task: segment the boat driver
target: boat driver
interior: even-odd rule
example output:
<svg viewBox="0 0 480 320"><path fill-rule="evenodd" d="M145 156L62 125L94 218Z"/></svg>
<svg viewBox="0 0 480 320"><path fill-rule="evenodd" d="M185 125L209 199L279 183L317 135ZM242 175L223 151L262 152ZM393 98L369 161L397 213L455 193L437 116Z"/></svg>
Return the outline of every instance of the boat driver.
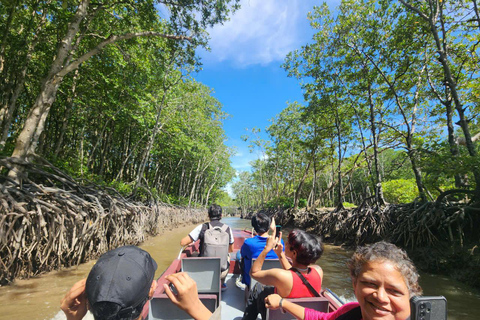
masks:
<svg viewBox="0 0 480 320"><path fill-rule="evenodd" d="M80 280L73 286L61 301L61 309L65 313L67 320L81 320L86 314L88 308L96 320L102 319L129 320L140 319L144 305L152 297L157 286L157 281L153 278L158 265L149 253L135 246L124 246L110 251L102 255L90 272L87 279ZM165 283L164 287L167 295L173 303L188 313L193 319L204 320L210 319L212 314L202 303L198 297L196 283L184 272L166 276L168 280L176 287L177 293L173 294L169 287Z"/></svg>

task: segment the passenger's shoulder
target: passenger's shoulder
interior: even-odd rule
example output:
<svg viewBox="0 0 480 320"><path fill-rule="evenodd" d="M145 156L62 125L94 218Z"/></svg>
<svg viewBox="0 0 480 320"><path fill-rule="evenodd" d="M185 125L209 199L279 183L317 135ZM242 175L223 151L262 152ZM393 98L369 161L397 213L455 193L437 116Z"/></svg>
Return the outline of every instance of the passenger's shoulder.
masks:
<svg viewBox="0 0 480 320"><path fill-rule="evenodd" d="M348 302L341 306L337 311L342 314L350 311L351 310L356 308L360 306L358 302Z"/></svg>
<svg viewBox="0 0 480 320"><path fill-rule="evenodd" d="M245 244L251 244L254 240L254 238L245 238L244 243Z"/></svg>
<svg viewBox="0 0 480 320"><path fill-rule="evenodd" d="M310 265L311 268L316 269L314 270L322 271L322 268L318 265Z"/></svg>

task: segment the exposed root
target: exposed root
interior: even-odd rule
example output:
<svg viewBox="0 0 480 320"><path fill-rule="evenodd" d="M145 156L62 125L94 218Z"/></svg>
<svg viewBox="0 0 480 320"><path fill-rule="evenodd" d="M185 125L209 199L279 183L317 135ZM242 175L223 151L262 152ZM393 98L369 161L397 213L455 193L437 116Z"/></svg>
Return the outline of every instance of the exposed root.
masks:
<svg viewBox="0 0 480 320"><path fill-rule="evenodd" d="M295 212L290 212L291 221L290 225L306 229L321 235L326 239L333 242L351 246L355 246L367 243L372 243L384 239L405 247L414 247L432 246L439 242L443 242L462 247L467 242L476 241L480 239L478 231L474 228L480 224L480 209L469 204L448 202L443 197L443 201L404 204L400 205L373 206L363 205L356 208L336 209L317 209L313 212L302 210ZM284 217L284 221L290 220Z"/></svg>
<svg viewBox="0 0 480 320"><path fill-rule="evenodd" d="M198 222L206 216L198 210L190 210L164 205L160 206L129 202L114 190L93 185L86 186L79 183L48 163L37 164L22 162L15 159L0 159L0 165L7 169L12 167L12 162L25 168L21 186L10 180L4 175L0 175L0 284L7 284L17 277L28 277L54 269L77 265L118 246L130 244L136 245L146 240L147 236L159 234L161 228L167 228L189 222Z"/></svg>

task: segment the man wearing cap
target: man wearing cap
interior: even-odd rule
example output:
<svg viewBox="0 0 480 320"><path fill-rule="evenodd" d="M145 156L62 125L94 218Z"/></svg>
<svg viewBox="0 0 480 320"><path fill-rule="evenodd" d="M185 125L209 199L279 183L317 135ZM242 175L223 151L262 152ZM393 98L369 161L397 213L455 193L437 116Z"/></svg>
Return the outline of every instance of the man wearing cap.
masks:
<svg viewBox="0 0 480 320"><path fill-rule="evenodd" d="M124 246L110 251L102 255L90 272L87 279L81 280L74 285L61 301L61 309L66 314L67 320L78 320L83 318L89 309L96 320L110 319L121 320L132 320L139 319L145 303L152 297L157 285L154 276L157 265L149 253L135 246ZM178 292L175 296L167 286L165 290L172 302L188 313L195 319L205 320L210 318L212 314L201 302L198 297L196 283L185 273L177 273L166 278L176 286Z"/></svg>

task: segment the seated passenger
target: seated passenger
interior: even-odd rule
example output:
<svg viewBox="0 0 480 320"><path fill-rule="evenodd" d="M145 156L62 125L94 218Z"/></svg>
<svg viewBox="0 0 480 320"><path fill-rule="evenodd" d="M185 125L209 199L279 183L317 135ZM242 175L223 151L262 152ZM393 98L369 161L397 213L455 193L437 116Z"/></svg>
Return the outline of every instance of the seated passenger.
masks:
<svg viewBox="0 0 480 320"><path fill-rule="evenodd" d="M100 257L86 279L79 280L69 291L61 301L61 309L65 313L67 320L81 320L86 314L88 308L96 320L105 319L131 320L140 318L144 306L152 296L157 286L157 281L153 279L157 265L155 261L146 251L134 246L124 246L107 252ZM178 273L167 277L176 287L178 294L174 295L166 285L165 291L174 304L178 306L195 319L206 320L211 318L212 314L202 303L198 297L196 283L185 273Z"/></svg>
<svg viewBox="0 0 480 320"><path fill-rule="evenodd" d="M217 204L212 204L208 209L208 215L210 222L199 225L179 241L181 246L186 246L200 239L200 257L204 257L219 256L217 255L210 255L206 253L207 250L222 251L221 262L221 269L222 273L220 277L222 281L222 291L226 290L228 286L224 283L227 276L230 265L230 257L229 252L233 252L233 244L234 240L232 230L229 226L221 222L222 216L222 207ZM219 229L221 233L226 235L225 246L224 250L217 245L215 248L209 247L205 240L205 235L208 229Z"/></svg>
<svg viewBox="0 0 480 320"><path fill-rule="evenodd" d="M241 258L243 262L241 266L242 268L242 282L246 285L247 289L251 284L250 271L252 265L252 261L258 257L265 247L268 237L269 230L275 231L275 220L270 218L266 213L258 213L252 217L251 223L257 235L251 238L245 239L240 251ZM278 257L274 250L272 249L267 254L265 258L268 259L277 259ZM282 248L284 244L283 239L281 239Z"/></svg>
<svg viewBox="0 0 480 320"><path fill-rule="evenodd" d="M208 210L208 215L211 222L202 224L193 229L188 235L181 239L180 244L182 246L188 245L200 239L200 251L199 256L211 256L206 253L205 237L207 230L219 228L222 233L228 234L225 244L224 256L221 257L221 271L222 291L226 290L225 279L228 273L230 262L229 252L233 252L234 244L234 239L232 231L230 227L220 221L222 217L222 207L216 204L212 204ZM213 250L218 250L218 245L216 249Z"/></svg>
<svg viewBox="0 0 480 320"><path fill-rule="evenodd" d="M277 293L282 297L289 298L310 297L319 296L323 277L323 272L320 266L314 264L319 259L323 252L323 245L320 238L299 229L295 229L289 233L288 240L284 251L281 243L272 236L268 237L266 245L262 252L257 258L251 269L251 276L260 283L266 286L262 291L259 287L258 284L253 288L248 300L246 309L244 313L243 319L255 319L260 312L263 320L266 318L265 297L272 293ZM263 263L267 254L272 249L274 249L279 258L283 269L276 268L267 270L262 270ZM292 259L292 264L286 259L288 258Z"/></svg>
<svg viewBox="0 0 480 320"><path fill-rule="evenodd" d="M297 319L314 320L333 320L337 319L348 320L407 320L410 316L410 297L421 295L422 290L418 283L419 276L415 267L404 251L392 244L382 241L371 245L357 248L348 265L355 295L358 301L345 304L335 311L330 313L326 313L302 307L284 299L278 294L269 295L265 300L265 306L270 309L280 308L294 315Z"/></svg>

